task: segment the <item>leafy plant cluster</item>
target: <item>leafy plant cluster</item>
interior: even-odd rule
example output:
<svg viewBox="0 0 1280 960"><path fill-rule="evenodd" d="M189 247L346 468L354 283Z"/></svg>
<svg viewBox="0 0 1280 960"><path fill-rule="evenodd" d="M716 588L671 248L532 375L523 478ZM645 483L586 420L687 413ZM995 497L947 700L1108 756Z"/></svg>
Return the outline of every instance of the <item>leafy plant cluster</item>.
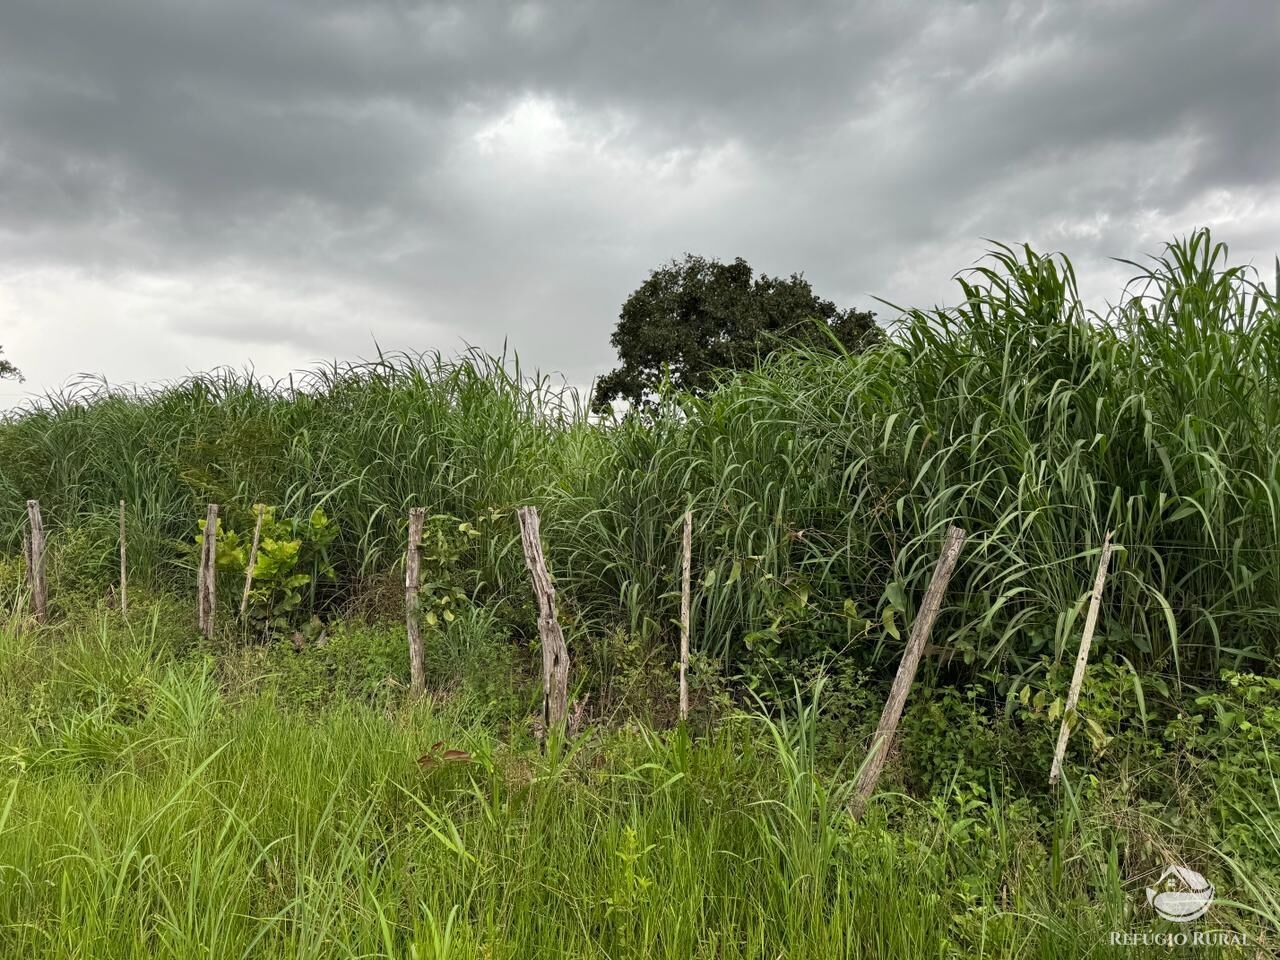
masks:
<svg viewBox="0 0 1280 960"><path fill-rule="evenodd" d="M481 538L492 533L505 515L491 507L473 521L461 520L453 515L437 514L426 518L423 532L419 586L419 601L420 619L430 628L453 623L461 609L469 602L471 594L483 588L484 584L476 567L476 549Z"/></svg>
<svg viewBox="0 0 1280 960"><path fill-rule="evenodd" d="M1188 752L1192 771L1206 786L1204 801L1205 811L1215 830L1215 841L1227 851L1249 862L1265 862L1259 837L1280 825L1280 686L1280 678L1253 674L1227 673L1222 687L1196 698L1193 707L1173 720L1164 731L1169 745ZM1272 872L1280 877L1280 865Z"/></svg>
<svg viewBox="0 0 1280 960"><path fill-rule="evenodd" d="M253 554L253 534L224 528L219 518L215 561L217 570L243 577L253 556L252 582L245 614L258 635L265 637L287 635L306 623L313 633L319 628L316 616L318 590L322 584L336 580L336 572L328 556L328 549L338 534L337 529L322 509L316 508L308 516L277 519L275 507L259 503L253 513L262 518L257 551ZM200 520L196 544L203 544L206 521Z"/></svg>

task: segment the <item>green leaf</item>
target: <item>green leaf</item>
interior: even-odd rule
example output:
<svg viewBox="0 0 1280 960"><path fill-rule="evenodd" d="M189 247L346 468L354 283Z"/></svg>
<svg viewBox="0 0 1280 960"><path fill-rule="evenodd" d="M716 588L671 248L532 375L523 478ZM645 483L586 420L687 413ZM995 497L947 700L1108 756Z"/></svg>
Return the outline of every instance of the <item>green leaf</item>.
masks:
<svg viewBox="0 0 1280 960"><path fill-rule="evenodd" d="M891 606L886 606L882 614L882 624L886 632L896 640L901 640L901 636L895 623L895 609Z"/></svg>

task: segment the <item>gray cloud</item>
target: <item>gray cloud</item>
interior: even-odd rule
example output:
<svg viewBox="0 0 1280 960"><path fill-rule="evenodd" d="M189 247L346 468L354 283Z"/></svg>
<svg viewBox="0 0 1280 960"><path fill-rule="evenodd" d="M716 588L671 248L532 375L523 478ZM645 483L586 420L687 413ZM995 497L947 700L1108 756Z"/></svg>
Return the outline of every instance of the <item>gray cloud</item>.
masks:
<svg viewBox="0 0 1280 960"><path fill-rule="evenodd" d="M8 0L0 11L0 341L40 388L87 369L118 379L165 379L192 367L253 361L274 373L315 358L389 347L456 349L464 340L496 350L506 338L532 362L582 381L611 364L607 340L619 303L656 263L686 250L747 259L768 272L805 271L822 293L849 302L928 302L948 296L948 276L982 253L984 236L1065 249L1077 259L1088 293L1114 297L1120 272L1105 257L1151 250L1170 234L1208 223L1242 255L1265 265L1280 243L1279 9L1269 0L1221 5L1193 3L591 3L462 4L269 2L169 3Z"/></svg>

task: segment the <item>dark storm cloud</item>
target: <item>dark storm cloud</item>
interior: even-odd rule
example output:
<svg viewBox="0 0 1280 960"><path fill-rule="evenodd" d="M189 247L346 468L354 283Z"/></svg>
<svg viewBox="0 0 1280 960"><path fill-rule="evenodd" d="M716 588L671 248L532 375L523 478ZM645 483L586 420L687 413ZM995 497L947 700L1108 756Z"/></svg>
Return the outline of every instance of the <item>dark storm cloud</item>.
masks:
<svg viewBox="0 0 1280 960"><path fill-rule="evenodd" d="M741 254L773 273L804 269L822 293L865 303L870 293L911 301L941 296L947 276L981 252L983 236L1064 248L1103 271L1104 255L1131 255L1202 222L1261 259L1280 246L1280 124L1280 8L1270 0L1235 3L524 3L122 2L7 0L0 7L0 341L46 384L97 361L94 337L138 338L120 367L130 376L171 376L176 357L235 362L264 355L278 365L383 345L454 349L462 337L496 350L504 338L582 380L609 363L607 336L620 299L659 261L689 249L725 258Z"/></svg>

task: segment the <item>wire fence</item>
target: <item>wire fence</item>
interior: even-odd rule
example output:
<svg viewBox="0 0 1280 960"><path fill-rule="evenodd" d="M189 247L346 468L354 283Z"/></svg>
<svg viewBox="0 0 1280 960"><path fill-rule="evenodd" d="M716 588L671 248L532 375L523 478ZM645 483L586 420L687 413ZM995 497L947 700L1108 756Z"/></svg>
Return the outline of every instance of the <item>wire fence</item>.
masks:
<svg viewBox="0 0 1280 960"><path fill-rule="evenodd" d="M1071 559L1101 554L1070 687L1064 696L1060 686L1034 670L1006 676L1007 653L996 660L996 675L947 688L976 711L973 718L995 734L998 750L1007 751L1011 720L1027 721L1029 714L1050 725L1059 723L1059 735L1048 786L1055 787L1072 732L1080 720L1078 697L1090 700L1087 688L1090 643L1106 584L1110 537L1096 550L1087 547ZM964 532L954 527L949 530L931 582L919 608L874 736L869 741L868 761L862 766L850 811L857 817L875 790L921 661L936 657L943 664L956 655L955 649L928 647L929 634L962 548L980 549L990 543L979 536L965 543ZM522 546L539 608L538 629L544 647L560 637L556 657L544 657L543 731L566 723L569 655L560 630L554 584L544 564L535 507L522 508ZM1200 673L1161 669L1158 664L1137 667L1126 661L1137 709L1115 723L1147 731L1146 693L1163 684L1181 693L1220 689L1233 682L1230 672ZM422 509L412 509L406 548L406 608L414 695L422 696L422 640L417 628L421 614L415 558L420 548ZM28 529L23 552L34 619L49 621L45 550L47 543L38 501L28 501ZM217 606L215 595L218 506L209 504L197 571L199 587L198 616L201 631L211 639ZM124 500L120 502L119 520L120 564L119 607L126 612L127 550ZM1275 708L1268 703L1233 702L1232 709L1239 717L1255 722ZM1209 611L1200 605L1176 607L1165 601L1154 611L1165 617L1193 612L1200 616L1228 616L1228 611ZM243 597L248 598L254 573L252 561L247 568ZM1266 608L1250 612L1261 617L1280 617L1280 609ZM1111 609L1140 606L1123 598L1111 602ZM525 523L524 511L532 511L532 524ZM1056 652L1065 656L1065 645Z"/></svg>

